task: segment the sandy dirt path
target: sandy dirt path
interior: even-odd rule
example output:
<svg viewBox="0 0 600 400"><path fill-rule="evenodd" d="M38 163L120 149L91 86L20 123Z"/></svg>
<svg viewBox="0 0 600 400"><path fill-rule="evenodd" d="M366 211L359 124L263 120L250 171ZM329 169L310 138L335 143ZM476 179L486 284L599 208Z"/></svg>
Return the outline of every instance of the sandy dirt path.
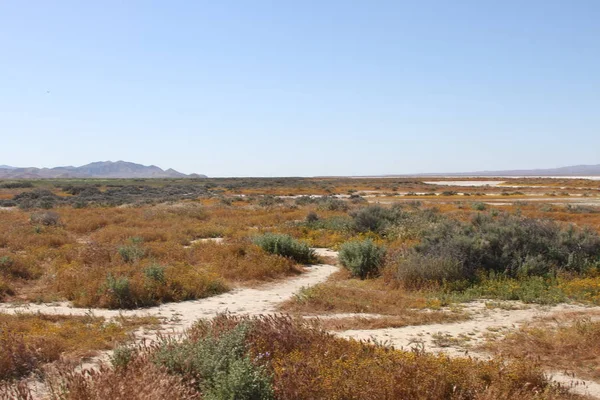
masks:
<svg viewBox="0 0 600 400"><path fill-rule="evenodd" d="M203 299L173 303L169 303L154 307L132 310L118 310L79 308L73 307L67 302L47 304L24 304L20 305L7 303L0 304L0 313L32 313L74 315L91 315L100 316L110 319L121 315L126 316L155 316L162 319L161 327L154 331L148 332L141 328L134 333L136 341L155 341L159 333L166 334L181 334L200 318L212 318L221 313L229 313L233 315L260 315L277 313L277 306L282 302L289 299L304 287L312 286L325 281L332 274L338 270L337 266L326 264L316 264L305 267L305 272L298 276L262 285L255 288L239 288L223 294ZM83 360L77 369L95 369L102 363L109 362L112 351L103 351L91 359ZM27 384L34 399L43 399L48 397L48 390L45 383L32 377ZM315 253L319 256L330 258L337 258L337 252L326 249L316 248Z"/></svg>
<svg viewBox="0 0 600 400"><path fill-rule="evenodd" d="M301 275L253 288L240 288L220 295L198 300L164 304L160 306L134 310L118 310L75 308L68 303L16 305L12 304L0 304L0 312L11 313L30 312L47 314L84 315L91 314L109 319L118 316L155 316L163 319L159 332L178 334L183 332L199 319L213 317L220 313L228 312L234 315L257 315L278 313L277 308L280 303L291 298L304 287L314 286L324 281L339 268L328 264L319 264L306 267L306 271ZM589 307L564 304L552 307L522 304L517 302L503 302L504 308L488 308L483 300L465 304L465 311L472 315L470 320L455 323L412 326L371 330L350 330L333 333L341 337L363 340L372 339L390 344L397 348L409 349L414 346L421 346L425 351L442 352L453 357L468 356L479 358L489 358L487 354L469 348L483 343L490 334L503 335L518 328L525 323L559 312L591 310ZM588 395L600 399L600 383L578 379L563 372L554 371L547 373L555 381L577 393ZM100 355L82 364L80 368L91 368L108 359L110 352L102 352ZM378 318L376 314L333 314L326 316L317 316L321 319L347 317ZM42 382L31 382L35 398L44 398L45 388ZM136 332L136 340L152 340L156 338L157 330L149 333L141 329ZM338 256L336 252L326 249L315 249L318 255L329 258Z"/></svg>
<svg viewBox="0 0 600 400"><path fill-rule="evenodd" d="M500 338L509 332L517 330L523 325L541 318L547 317L559 312L582 312L599 309L580 305L564 304L553 306L528 305L518 302L500 302L504 307L488 308L483 300L466 304L465 311L472 315L470 320L453 323L400 327L371 330L350 330L334 333L338 336L360 340L373 340L391 345L397 348L406 349L418 347L426 351L446 354L451 357L462 357L466 356L482 359L490 359L490 354L472 348L484 343L489 338ZM547 371L549 378L576 393L600 399L600 383L581 379L561 371Z"/></svg>
<svg viewBox="0 0 600 400"><path fill-rule="evenodd" d="M75 315L91 315L104 317L108 319L119 316L154 316L164 319L160 330L181 333L199 319L204 318L211 318L220 313L228 312L234 315L254 315L275 313L277 305L290 298L304 287L312 286L324 281L339 268L328 264L316 264L305 268L305 272L296 277L261 285L255 288L240 288L212 297L197 300L163 304L159 306L132 310L118 310L79 308L72 307L68 302L45 304L31 304L17 305L8 303L0 304L0 312L7 313L21 313L26 312L33 313ZM336 257L337 253L327 249L315 249L316 254L325 257Z"/></svg>
<svg viewBox="0 0 600 400"><path fill-rule="evenodd" d="M461 356L468 352L468 348L484 342L487 336L505 333L518 328L523 324L558 312L581 311L591 310L590 307L578 305L562 304L554 306L542 306L517 302L502 302L503 307L496 307L488 308L485 301L474 301L465 305L463 311L472 316L469 320L451 323L409 326L398 328L388 328L373 330L349 330L335 333L340 336L361 340L374 339L381 342L387 342L397 348L410 348L416 345L421 346L428 351L442 352L451 356ZM444 341L442 337L453 338L461 345L448 345L449 340Z"/></svg>

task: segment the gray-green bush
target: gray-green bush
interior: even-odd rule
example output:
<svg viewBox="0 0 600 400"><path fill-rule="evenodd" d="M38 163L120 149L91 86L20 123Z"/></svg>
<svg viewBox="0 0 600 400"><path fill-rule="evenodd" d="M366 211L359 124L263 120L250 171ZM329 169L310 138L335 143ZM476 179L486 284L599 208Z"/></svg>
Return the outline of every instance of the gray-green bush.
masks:
<svg viewBox="0 0 600 400"><path fill-rule="evenodd" d="M341 246L339 254L339 259L342 265L348 269L353 275L362 279L377 276L385 255L385 249L375 244L371 239L366 239L368 240L347 242Z"/></svg>
<svg viewBox="0 0 600 400"><path fill-rule="evenodd" d="M306 264L313 263L316 259L314 252L306 243L297 240L288 235L284 234L268 233L258 236L253 239L253 243L257 245L267 252L290 258L301 264Z"/></svg>
<svg viewBox="0 0 600 400"><path fill-rule="evenodd" d="M379 206L371 206L362 208L351 214L354 220L354 227L357 232L366 232L371 231L380 234L384 234L389 227L400 219L401 209L397 207L391 208L386 208Z"/></svg>
<svg viewBox="0 0 600 400"><path fill-rule="evenodd" d="M108 274L103 288L105 292L111 299L111 306L114 306L118 308L131 308L137 305L134 297L132 294L129 279L126 277L119 277L115 278L112 274Z"/></svg>
<svg viewBox="0 0 600 400"><path fill-rule="evenodd" d="M421 234L421 242L414 248L414 253L396 258L390 262L396 276L410 286L416 286L419 282L432 281L438 282L462 280L475 281L480 277L493 274L510 278L521 278L531 276L553 277L559 272L582 273L591 268L600 266L600 236L594 231L563 226L553 221L527 218L518 216L503 214L496 217L481 213L475 215L470 222L462 222L445 218L432 225Z"/></svg>
<svg viewBox="0 0 600 400"><path fill-rule="evenodd" d="M232 329L220 333L211 331L207 326L203 327L209 330L205 337L197 339L188 339L180 342L172 340L164 340L152 358L155 363L166 368L171 373L180 375L189 383L196 385L203 394L203 399L216 400L272 400L274 396L270 378L264 366L254 364L247 354L247 347L245 342L248 329L247 325L242 323Z"/></svg>
<svg viewBox="0 0 600 400"><path fill-rule="evenodd" d="M146 278L150 283L154 284L158 283L163 284L165 283L165 267L155 263L153 263L144 269L144 274Z"/></svg>
<svg viewBox="0 0 600 400"><path fill-rule="evenodd" d="M464 278L463 267L460 261L447 257L432 256L413 253L407 256L403 256L396 260L396 265L394 271L395 278L399 280L405 288L416 289L428 286L432 284L441 284L445 282L457 281Z"/></svg>
<svg viewBox="0 0 600 400"><path fill-rule="evenodd" d="M479 211L483 211L487 208L485 203L481 202L476 202L471 205L472 209Z"/></svg>
<svg viewBox="0 0 600 400"><path fill-rule="evenodd" d="M333 197L323 197L318 200L318 209L326 211L348 211L348 205L346 201Z"/></svg>
<svg viewBox="0 0 600 400"><path fill-rule="evenodd" d="M143 239L136 237L132 237L128 239L130 244L122 246L118 248L118 252L121 257L125 262L129 263L133 263L138 261L146 255L146 249L142 248Z"/></svg>
<svg viewBox="0 0 600 400"><path fill-rule="evenodd" d="M120 346L115 348L112 355L110 357L111 364L116 368L126 368L135 357L136 355L136 349L131 346Z"/></svg>

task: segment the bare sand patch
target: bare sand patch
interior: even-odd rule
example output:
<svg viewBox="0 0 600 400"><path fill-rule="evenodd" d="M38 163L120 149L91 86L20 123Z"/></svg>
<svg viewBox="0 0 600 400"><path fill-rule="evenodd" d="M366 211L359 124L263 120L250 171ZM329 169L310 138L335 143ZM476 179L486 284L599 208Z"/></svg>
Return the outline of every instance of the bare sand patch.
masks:
<svg viewBox="0 0 600 400"><path fill-rule="evenodd" d="M327 264L318 264L306 267L304 273L300 276L258 286L254 288L238 288L226 293L203 299L173 303L168 303L157 306L132 310L118 310L83 308L72 307L69 302L34 304L14 304L8 303L0 304L0 312L11 313L21 313L25 312L49 314L78 315L86 315L91 314L109 319L121 315L126 316L155 316L164 320L160 330L176 333L180 333L191 326L196 320L203 318L211 318L220 313L226 313L245 315L255 315L276 313L276 305L290 298L303 287L311 286L323 282L333 273L337 271L338 267ZM318 256L334 257L338 253L325 249L315 249Z"/></svg>
<svg viewBox="0 0 600 400"><path fill-rule="evenodd" d="M424 184L436 185L441 186L452 186L467 187L490 186L501 186L506 182L502 181L480 180L471 180L467 181L423 181Z"/></svg>
<svg viewBox="0 0 600 400"><path fill-rule="evenodd" d="M465 310L471 314L471 320L452 323L369 330L350 330L333 333L339 336L359 340L370 340L391 345L397 348L406 349L417 348L427 351L446 354L452 357L462 357L466 356L483 359L492 358L489 354L474 348L488 340L498 339L510 332L517 330L524 324L535 320L552 318L558 313L593 314L598 312L599 308L570 304L563 304L552 306L529 305L518 302L496 302L493 308L488 308L489 304L481 300L466 304ZM600 398L600 383L581 379L567 372L549 371L548 375L550 379L569 389L574 393Z"/></svg>
<svg viewBox="0 0 600 400"><path fill-rule="evenodd" d="M532 320L549 316L557 312L590 310L588 306L564 304L553 306L530 305L517 302L501 302L505 306L488 308L488 303L484 301L476 301L466 304L463 310L471 315L471 319L453 323L416 326L410 326L399 328L389 328L374 330L350 330L336 333L340 336L360 340L374 339L380 342L386 342L398 348L411 348L415 346L421 347L425 350L443 353L453 356L461 356L469 353L469 349L475 345L483 342L493 334L501 334L517 328L523 324ZM440 339L441 336L463 339L455 342L452 346Z"/></svg>
<svg viewBox="0 0 600 400"><path fill-rule="evenodd" d="M202 238L193 240L188 243L190 244L182 247L187 248L191 248L194 244L201 243L213 242L214 243L221 244L225 241L223 237L216 237L214 238Z"/></svg>

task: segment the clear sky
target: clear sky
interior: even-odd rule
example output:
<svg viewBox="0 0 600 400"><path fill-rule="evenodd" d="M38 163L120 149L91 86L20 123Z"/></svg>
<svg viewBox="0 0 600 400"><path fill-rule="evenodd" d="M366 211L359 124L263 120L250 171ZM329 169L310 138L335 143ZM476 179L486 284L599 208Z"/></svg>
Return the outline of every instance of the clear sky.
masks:
<svg viewBox="0 0 600 400"><path fill-rule="evenodd" d="M124 160L216 176L280 176L357 175L531 168L600 163L600 0L355 1L351 0L123 1L32 1L4 0L0 2L0 164L27 166L80 165L94 161Z"/></svg>

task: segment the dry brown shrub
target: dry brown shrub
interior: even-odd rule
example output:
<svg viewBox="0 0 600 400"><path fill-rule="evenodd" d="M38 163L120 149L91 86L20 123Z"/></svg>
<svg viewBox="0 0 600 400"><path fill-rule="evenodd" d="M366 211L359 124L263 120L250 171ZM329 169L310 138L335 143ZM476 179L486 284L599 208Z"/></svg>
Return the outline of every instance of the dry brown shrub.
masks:
<svg viewBox="0 0 600 400"><path fill-rule="evenodd" d="M321 319L320 323L323 329L330 331L343 331L353 329L366 329L370 330L386 328L396 328L414 325L422 325L455 322L468 319L467 315L460 313L454 312L419 310L410 310L405 310L401 315L393 316L371 317L359 317L331 318Z"/></svg>
<svg viewBox="0 0 600 400"><path fill-rule="evenodd" d="M75 316L32 314L20 314L14 315L0 314L0 380L21 377L38 368L41 364L55 361L62 357L79 359L80 357L93 355L98 350L110 349L116 344L125 341L128 333L149 322L148 320L127 319L127 323L114 322L108 323L102 318L87 316L81 317Z"/></svg>
<svg viewBox="0 0 600 400"><path fill-rule="evenodd" d="M559 315L550 320L550 319L522 327L519 331L509 334L501 341L495 340L485 343L484 348L506 357L533 360L552 369L574 371L579 377L592 379L596 380L600 378L600 348L598 344L600 340L600 322L592 320L590 316L583 316L575 314L570 317Z"/></svg>
<svg viewBox="0 0 600 400"><path fill-rule="evenodd" d="M132 262L127 262L118 256L118 247L105 244L90 243L84 247L76 247L67 252L61 262L57 263L55 289L77 305L82 306L97 306L113 308L153 305L162 302L196 299L227 291L228 282L258 282L282 277L300 272L299 266L288 259L266 253L246 240L239 240L221 244L209 242L194 244L191 248L186 248L174 242L161 242L143 243L138 246L146 250L143 257ZM154 265L164 270L164 280L155 281L147 275L146 270ZM114 287L119 281L124 293L117 293L118 287Z"/></svg>
<svg viewBox="0 0 600 400"><path fill-rule="evenodd" d="M308 313L374 313L388 315L403 315L409 309L421 309L431 305L420 293L408 291L401 288L391 288L384 283L382 279L366 280L349 279L347 272L338 273L338 280L332 280L303 290L292 299L282 304L281 308L287 312Z"/></svg>
<svg viewBox="0 0 600 400"><path fill-rule="evenodd" d="M206 264L209 270L231 281L262 281L299 273L300 269L293 261L287 258L267 253L245 240L237 240L230 243L221 244L210 242L196 244L190 250L189 260L193 263L199 263Z"/></svg>
<svg viewBox="0 0 600 400"><path fill-rule="evenodd" d="M21 334L10 331L6 326L0 326L0 380L6 380L20 377L29 373L39 365L37 353L34 348L27 344Z"/></svg>
<svg viewBox="0 0 600 400"><path fill-rule="evenodd" d="M273 374L273 384L277 399L442 399L541 398L572 398L549 385L542 372L531 363L506 363L501 360L479 361L467 358L452 359L442 355L435 355L414 351L400 351L379 345L337 338L319 329L316 325L285 317L260 317L252 319L227 316L220 316L211 322L212 326L220 326L226 329L231 329L232 322L251 321L252 328L249 332L248 341L253 359L267 360Z"/></svg>
<svg viewBox="0 0 600 400"><path fill-rule="evenodd" d="M23 300L58 299L63 296L85 306L115 306L115 301L104 298L103 289L109 276L128 279L134 298L130 303L142 305L187 298L203 297L211 293L192 290L195 282L186 280L201 277L198 287L202 287L207 280L219 280L211 286L224 286L228 282L258 282L297 273L297 268L287 261L261 253L245 239L250 235L302 218L305 211L282 208L278 214L264 209L244 206L228 207L217 205L206 207L194 202L183 202L170 205L132 207L90 208L77 209L68 207L60 207L61 226L32 226L29 220L29 213L19 210L3 213L0 222L0 256L8 256L14 260L11 271L1 274L5 285L16 292L15 296ZM153 262L165 267L165 274L172 280L173 288L149 285L142 271ZM131 238L140 238L146 254L130 265L119 260L119 248L130 244ZM225 235L234 241L222 247L194 245L192 249L183 248L195 239ZM33 282L22 282L23 277Z"/></svg>
<svg viewBox="0 0 600 400"><path fill-rule="evenodd" d="M86 370L78 372L66 367L60 368L50 374L48 380L50 391L50 398L59 400L193 400L201 398L200 394L192 388L185 385L179 377L168 374L149 360L147 354L142 354L137 357L125 368L119 368L115 369L105 365L101 366L98 370Z"/></svg>
<svg viewBox="0 0 600 400"><path fill-rule="evenodd" d="M20 380L18 381L0 381L0 398L7 400L34 400L35 398L26 380Z"/></svg>

